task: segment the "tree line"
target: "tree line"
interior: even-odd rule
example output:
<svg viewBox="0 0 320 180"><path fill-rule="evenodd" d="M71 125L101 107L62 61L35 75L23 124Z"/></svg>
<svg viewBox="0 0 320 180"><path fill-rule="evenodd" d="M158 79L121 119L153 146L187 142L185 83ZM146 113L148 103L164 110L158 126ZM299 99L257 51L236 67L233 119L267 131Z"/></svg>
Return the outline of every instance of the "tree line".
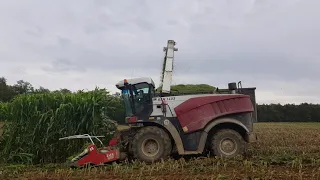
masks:
<svg viewBox="0 0 320 180"><path fill-rule="evenodd" d="M292 104L287 104L283 105L279 104L257 104L258 122L320 122L320 104L303 103L298 105ZM0 80L0 102L8 102L12 100L16 96L21 94L36 93L61 92L59 93L72 93L69 89L64 88L57 90L51 91L43 87L36 88L32 86L32 84L26 81L22 80L17 81L15 85L8 85L6 80L3 76ZM215 87L209 85L203 84L196 85L192 84L184 85L179 84L181 85L172 86L172 90L182 93L185 92L197 92L214 91ZM118 113L116 119L120 124L124 123L124 111L122 110L123 106L119 104L118 108L120 113ZM158 87L157 91L161 90ZM1 118L1 111L0 116Z"/></svg>
<svg viewBox="0 0 320 180"><path fill-rule="evenodd" d="M320 105L318 104L302 103L298 105L292 104L287 104L283 105L279 104L263 104L257 105L257 110L258 122L320 122Z"/></svg>
<svg viewBox="0 0 320 180"><path fill-rule="evenodd" d="M71 93L71 91L65 88L57 90L51 91L48 89L41 86L38 88L33 87L33 85L32 84L28 82L23 80L19 80L13 85L11 85L7 84L7 80L5 77L1 77L0 80L0 102L7 102L11 101L14 97L21 94L36 93L58 92L65 93Z"/></svg>

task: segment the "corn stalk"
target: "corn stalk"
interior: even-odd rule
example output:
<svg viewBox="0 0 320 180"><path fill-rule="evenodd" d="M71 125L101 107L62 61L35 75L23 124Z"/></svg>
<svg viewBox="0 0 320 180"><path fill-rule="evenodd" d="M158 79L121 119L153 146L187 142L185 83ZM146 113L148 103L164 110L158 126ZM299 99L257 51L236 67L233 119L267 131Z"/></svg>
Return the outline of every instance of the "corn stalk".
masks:
<svg viewBox="0 0 320 180"><path fill-rule="evenodd" d="M4 121L7 120L7 108L8 106L7 105L9 104L1 102L0 103L0 121Z"/></svg>
<svg viewBox="0 0 320 180"><path fill-rule="evenodd" d="M64 162L66 158L78 152L83 146L87 142L83 140L61 141L57 140L61 137L77 134L83 134L102 135L106 136L102 141L106 144L112 135L109 133L115 130L115 124L111 122L111 117L115 117L117 110L115 107L120 107L121 100L112 96L105 89L95 89L95 91L71 93L67 94L57 93L33 94L17 96L12 102L8 104L8 118L12 122L4 127L4 132L0 142L0 153L3 162L36 163L51 163Z"/></svg>

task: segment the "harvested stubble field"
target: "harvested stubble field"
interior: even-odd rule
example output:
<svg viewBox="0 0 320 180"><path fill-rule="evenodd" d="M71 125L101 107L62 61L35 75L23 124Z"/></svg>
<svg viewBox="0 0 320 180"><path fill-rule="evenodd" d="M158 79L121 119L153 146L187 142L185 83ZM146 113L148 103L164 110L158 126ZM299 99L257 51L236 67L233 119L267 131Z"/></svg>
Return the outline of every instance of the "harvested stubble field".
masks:
<svg viewBox="0 0 320 180"><path fill-rule="evenodd" d="M249 150L249 155L246 159L240 158L228 160L213 158L200 157L192 159L169 160L165 162L150 165L146 165L142 163L120 164L115 164L103 167L84 169L71 169L58 165L29 166L11 165L2 165L0 169L0 179L40 179L123 179L249 179L280 179L284 180L303 179L311 180L320 179L320 123L259 123L255 125L255 130L259 138L258 143L250 145Z"/></svg>

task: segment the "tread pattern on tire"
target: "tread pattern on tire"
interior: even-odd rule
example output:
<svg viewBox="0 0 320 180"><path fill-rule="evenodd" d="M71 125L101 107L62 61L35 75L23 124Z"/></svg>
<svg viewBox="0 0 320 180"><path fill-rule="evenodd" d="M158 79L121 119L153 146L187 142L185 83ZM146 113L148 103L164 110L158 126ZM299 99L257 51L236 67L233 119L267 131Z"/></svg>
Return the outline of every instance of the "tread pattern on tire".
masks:
<svg viewBox="0 0 320 180"><path fill-rule="evenodd" d="M172 148L171 140L168 134L162 129L158 127L154 126L147 126L142 128L136 133L136 134L133 139L132 144L132 150L134 158L140 160L138 159L142 160L138 157L138 153L140 146L139 146L135 143L146 134L151 133L163 138L164 144L164 149L163 153L160 157L159 159L156 159L152 161L150 160L145 159L141 161L145 161L147 163L155 162L160 160L163 159L167 159L170 155Z"/></svg>
<svg viewBox="0 0 320 180"><path fill-rule="evenodd" d="M220 129L222 130L218 130L212 137L211 142L211 152L216 156L220 156L220 155L219 151L217 147L219 147L214 143L222 136L224 136L228 134L231 134L237 137L236 141L239 141L238 148L238 154L236 155L243 155L245 151L246 147L246 144L242 137L237 131L230 129Z"/></svg>

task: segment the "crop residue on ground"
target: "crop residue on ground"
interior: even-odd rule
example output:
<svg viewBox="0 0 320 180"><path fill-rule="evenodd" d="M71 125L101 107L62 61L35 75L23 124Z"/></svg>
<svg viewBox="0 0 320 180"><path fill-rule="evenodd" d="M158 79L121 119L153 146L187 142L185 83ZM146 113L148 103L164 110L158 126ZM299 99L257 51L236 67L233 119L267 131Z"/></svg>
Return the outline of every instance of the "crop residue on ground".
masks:
<svg viewBox="0 0 320 180"><path fill-rule="evenodd" d="M0 169L0 179L84 179L222 179L254 179L258 180L263 179L301 179L316 180L320 179L320 124L314 123L259 123L254 126L259 138L258 142L249 146L249 154L247 158L239 158L227 160L225 159L201 157L190 159L169 160L165 162L149 165L137 162L128 164L114 164L103 167L84 169L71 169L64 167L60 164L52 164L40 166L2 165Z"/></svg>

